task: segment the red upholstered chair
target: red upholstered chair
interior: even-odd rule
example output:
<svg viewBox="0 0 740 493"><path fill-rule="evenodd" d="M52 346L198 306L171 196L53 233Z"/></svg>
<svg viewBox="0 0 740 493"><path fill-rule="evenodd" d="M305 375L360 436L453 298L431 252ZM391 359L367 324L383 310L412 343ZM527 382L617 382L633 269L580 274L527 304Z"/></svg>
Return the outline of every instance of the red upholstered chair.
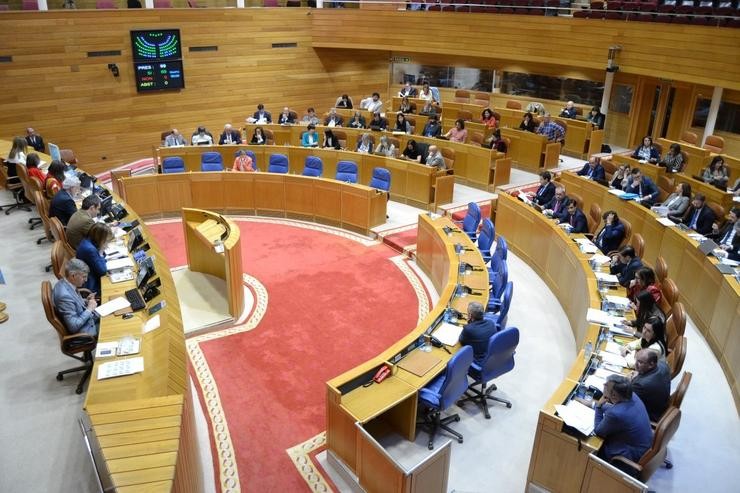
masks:
<svg viewBox="0 0 740 493"><path fill-rule="evenodd" d="M714 153L720 154L724 151L725 142L723 138L719 136L714 135L706 136L705 142L703 148L708 150Z"/></svg>
<svg viewBox="0 0 740 493"><path fill-rule="evenodd" d="M22 10L27 11L35 10L39 10L38 4L38 0L23 0L22 3Z"/></svg>
<svg viewBox="0 0 740 493"><path fill-rule="evenodd" d="M171 0L154 0L154 8L172 8Z"/></svg>

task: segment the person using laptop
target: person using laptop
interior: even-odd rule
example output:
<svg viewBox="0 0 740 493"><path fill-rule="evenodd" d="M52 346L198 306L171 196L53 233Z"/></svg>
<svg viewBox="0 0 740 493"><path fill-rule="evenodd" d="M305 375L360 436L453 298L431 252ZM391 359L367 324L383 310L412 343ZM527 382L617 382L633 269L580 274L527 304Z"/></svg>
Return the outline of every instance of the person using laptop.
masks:
<svg viewBox="0 0 740 493"><path fill-rule="evenodd" d="M712 232L706 236L715 241L718 245L718 246L724 250L729 250L732 248L732 244L735 237L735 224L740 216L740 208L737 207L732 209L728 215L728 219L721 229L717 221L712 224Z"/></svg>
<svg viewBox="0 0 740 493"><path fill-rule="evenodd" d="M691 203L691 206L686 213L683 219L684 224L698 233L704 235L711 233L712 229L712 225L717 218L714 212L710 207L706 206L706 199L704 194L700 193L696 193Z"/></svg>
<svg viewBox="0 0 740 493"><path fill-rule="evenodd" d="M101 205L101 200L97 195L92 194L82 200L81 208L74 213L67 224L66 234L69 245L76 250L83 239L87 237L89 231L95 223L95 218L99 216Z"/></svg>
<svg viewBox="0 0 740 493"><path fill-rule="evenodd" d="M212 135L208 132L204 126L199 126L196 131L191 138L191 145L213 145L213 139Z"/></svg>
<svg viewBox="0 0 740 493"><path fill-rule="evenodd" d="M100 291L100 280L107 272L107 264L105 256L103 252L114 237L111 229L106 223L95 223L89 230L87 236L81 240L76 250L76 257L84 262L88 266L90 274L86 282L83 286L93 292L99 295Z"/></svg>
<svg viewBox="0 0 740 493"><path fill-rule="evenodd" d="M99 327L99 319L95 311L97 304L94 292L84 297L77 291L84 285L87 280L89 272L88 266L81 260L74 258L66 262L63 269L63 276L53 287L52 299L55 311L68 331L73 334L82 333L97 336Z"/></svg>

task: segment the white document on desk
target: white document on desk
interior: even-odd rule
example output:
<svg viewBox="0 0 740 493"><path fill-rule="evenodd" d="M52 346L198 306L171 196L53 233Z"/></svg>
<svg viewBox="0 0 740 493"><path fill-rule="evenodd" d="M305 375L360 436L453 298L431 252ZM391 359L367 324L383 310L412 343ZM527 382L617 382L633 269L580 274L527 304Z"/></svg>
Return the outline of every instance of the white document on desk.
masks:
<svg viewBox="0 0 740 493"><path fill-rule="evenodd" d="M630 305L630 300L626 297L611 295L606 295L605 297L607 302L611 304L616 305L625 309L628 309Z"/></svg>
<svg viewBox="0 0 740 493"><path fill-rule="evenodd" d="M458 343L460 335L464 327L444 322L435 330L435 331L432 335L442 342L444 344L448 346L453 346Z"/></svg>
<svg viewBox="0 0 740 493"><path fill-rule="evenodd" d="M104 317L114 312L125 308L130 307L130 302L124 297L117 297L107 302L102 304L95 309L95 311L100 317Z"/></svg>
<svg viewBox="0 0 740 493"><path fill-rule="evenodd" d="M595 375L590 375L584 380L584 385L588 386L593 387L599 390L602 390L606 380L605 378L602 378Z"/></svg>
<svg viewBox="0 0 740 493"><path fill-rule="evenodd" d="M106 261L106 267L109 272L122 269L129 268L133 268L134 266L133 262L130 257L126 256L128 257L118 259L110 260Z"/></svg>
<svg viewBox="0 0 740 493"><path fill-rule="evenodd" d="M603 350L609 353L621 356L621 350L623 346L617 343L612 341L608 341Z"/></svg>
<svg viewBox="0 0 740 493"><path fill-rule="evenodd" d="M601 325L608 326L612 326L618 324L621 320L621 318L613 316L606 312L596 309L592 308L588 308L586 318L589 323L595 323Z"/></svg>
<svg viewBox="0 0 740 493"><path fill-rule="evenodd" d="M615 189L609 189L608 192L618 197L623 197L621 196L625 195L625 192L619 189L613 188Z"/></svg>
<svg viewBox="0 0 740 493"><path fill-rule="evenodd" d="M598 355L604 363L615 366L626 368L629 366L625 358L619 354L614 354L609 352L603 351L599 351Z"/></svg>
<svg viewBox="0 0 740 493"><path fill-rule="evenodd" d="M590 258L590 261L592 261L600 265L608 264L611 260L611 258L605 255L602 255L597 253Z"/></svg>
<svg viewBox="0 0 740 493"><path fill-rule="evenodd" d="M98 380L134 374L142 372L144 369L144 357L135 357L133 358L121 359L104 363L98 367Z"/></svg>
<svg viewBox="0 0 740 493"><path fill-rule="evenodd" d="M661 224L667 227L675 227L678 225L666 217L660 217L655 219Z"/></svg>
<svg viewBox="0 0 740 493"><path fill-rule="evenodd" d="M566 424L575 428L584 435L588 436L592 434L594 430L595 411L589 407L571 399L566 405L556 405L555 408L558 414Z"/></svg>
<svg viewBox="0 0 740 493"><path fill-rule="evenodd" d="M161 315L157 314L145 322L142 328L142 333L145 334L154 330L160 327L160 316Z"/></svg>
<svg viewBox="0 0 740 493"><path fill-rule="evenodd" d="M615 285L619 283L618 277L616 275L599 272L595 272L594 274L597 280L608 284L613 284Z"/></svg>

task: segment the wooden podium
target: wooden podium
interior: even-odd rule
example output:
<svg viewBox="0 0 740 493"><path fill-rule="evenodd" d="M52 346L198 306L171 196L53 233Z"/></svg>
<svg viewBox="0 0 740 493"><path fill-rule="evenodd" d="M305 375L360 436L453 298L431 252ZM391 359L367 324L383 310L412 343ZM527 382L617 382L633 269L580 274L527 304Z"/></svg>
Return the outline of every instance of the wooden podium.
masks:
<svg viewBox="0 0 740 493"><path fill-rule="evenodd" d="M199 209L183 208L182 213L188 264L190 271L209 274L222 279L226 282L229 313L234 319L238 319L244 308L244 295L242 279L242 265L240 245L240 230L234 222L216 213Z"/></svg>

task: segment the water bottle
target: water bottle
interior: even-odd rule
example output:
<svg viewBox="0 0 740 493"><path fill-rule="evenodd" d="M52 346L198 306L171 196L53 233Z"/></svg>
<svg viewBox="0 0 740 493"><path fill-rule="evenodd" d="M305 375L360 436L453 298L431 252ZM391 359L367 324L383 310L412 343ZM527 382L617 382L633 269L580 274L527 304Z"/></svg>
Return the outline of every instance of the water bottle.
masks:
<svg viewBox="0 0 740 493"><path fill-rule="evenodd" d="M584 361L588 363L590 359L593 352L593 345L591 341L588 341L586 345L584 351Z"/></svg>

